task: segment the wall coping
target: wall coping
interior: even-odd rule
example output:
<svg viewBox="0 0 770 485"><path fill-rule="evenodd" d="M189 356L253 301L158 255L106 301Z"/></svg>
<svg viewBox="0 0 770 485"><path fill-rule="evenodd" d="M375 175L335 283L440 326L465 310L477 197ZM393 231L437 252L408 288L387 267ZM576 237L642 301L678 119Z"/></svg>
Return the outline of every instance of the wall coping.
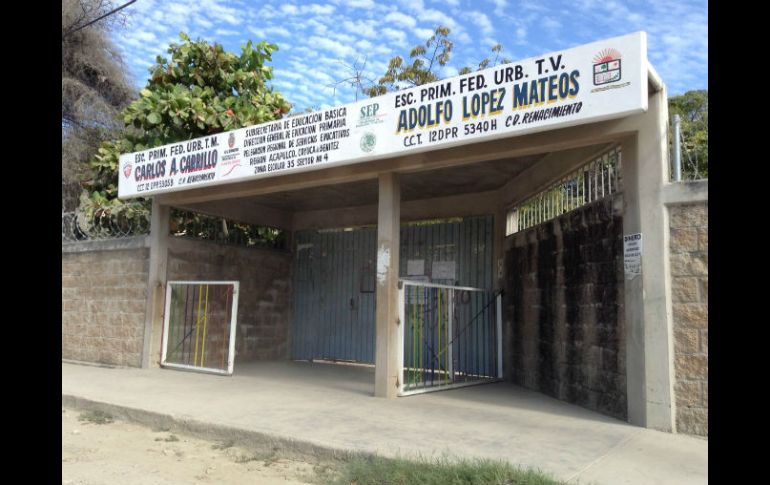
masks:
<svg viewBox="0 0 770 485"><path fill-rule="evenodd" d="M673 205L694 203L703 202L708 202L708 180L698 180L696 181L673 182L664 184L662 188L661 198L664 205Z"/></svg>
<svg viewBox="0 0 770 485"><path fill-rule="evenodd" d="M149 240L147 236L136 236L126 238L99 240L94 240L67 242L62 242L62 253L78 253L96 251L106 251L134 249L149 248Z"/></svg>

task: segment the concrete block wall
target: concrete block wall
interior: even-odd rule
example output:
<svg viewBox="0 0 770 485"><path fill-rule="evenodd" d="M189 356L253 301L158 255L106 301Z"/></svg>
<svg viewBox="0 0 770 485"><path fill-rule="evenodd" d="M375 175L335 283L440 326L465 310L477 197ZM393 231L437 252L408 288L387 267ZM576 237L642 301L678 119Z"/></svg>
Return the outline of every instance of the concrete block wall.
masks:
<svg viewBox="0 0 770 485"><path fill-rule="evenodd" d="M245 361L289 358L291 284L291 253L224 245L207 241L198 241L173 237L169 239L168 280L238 280L240 284L236 338L236 363Z"/></svg>
<svg viewBox="0 0 770 485"><path fill-rule="evenodd" d="M505 375L515 383L620 419L626 419L627 413L622 235L622 195L615 195L506 238L504 302L504 354Z"/></svg>
<svg viewBox="0 0 770 485"><path fill-rule="evenodd" d="M675 358L675 378L676 422L678 432L708 436L708 206L706 202L692 204L677 205L669 207L670 243L669 248Z"/></svg>
<svg viewBox="0 0 770 485"><path fill-rule="evenodd" d="M141 247L130 249L104 249L62 253L62 359L113 365L137 367L141 365L141 357L144 334L145 308L149 262L149 249Z"/></svg>

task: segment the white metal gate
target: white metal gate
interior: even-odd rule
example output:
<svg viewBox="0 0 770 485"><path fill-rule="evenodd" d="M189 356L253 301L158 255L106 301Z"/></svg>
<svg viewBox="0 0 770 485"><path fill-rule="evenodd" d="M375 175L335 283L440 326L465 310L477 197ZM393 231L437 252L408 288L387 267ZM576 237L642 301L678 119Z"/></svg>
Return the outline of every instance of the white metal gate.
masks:
<svg viewBox="0 0 770 485"><path fill-rule="evenodd" d="M401 279L399 286L399 390L401 396L496 381L502 378L502 344L501 293L479 288L453 286L405 280Z"/></svg>
<svg viewBox="0 0 770 485"><path fill-rule="evenodd" d="M166 367L229 375L233 372L239 281L168 281L167 286L162 345L161 366Z"/></svg>

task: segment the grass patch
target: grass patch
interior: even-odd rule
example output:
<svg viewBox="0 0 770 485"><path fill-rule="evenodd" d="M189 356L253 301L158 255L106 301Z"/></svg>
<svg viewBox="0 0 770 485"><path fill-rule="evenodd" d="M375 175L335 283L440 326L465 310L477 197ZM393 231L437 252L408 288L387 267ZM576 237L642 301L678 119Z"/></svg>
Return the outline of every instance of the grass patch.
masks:
<svg viewBox="0 0 770 485"><path fill-rule="evenodd" d="M179 439L176 435L172 434L165 438L155 438L155 441L174 442L180 441L179 440Z"/></svg>
<svg viewBox="0 0 770 485"><path fill-rule="evenodd" d="M279 449L274 447L271 451L265 451L256 453L249 455L241 455L235 458L235 462L240 464L247 463L253 461L263 461L264 466L268 467L281 458L278 453Z"/></svg>
<svg viewBox="0 0 770 485"><path fill-rule="evenodd" d="M377 485L385 483L389 485L406 485L419 483L425 485L477 485L486 484L509 485L556 485L562 483L540 472L522 469L501 461L485 460L458 460L454 461L444 458L429 460L390 459L381 457L359 457L341 462L335 469L315 470L320 482L327 485Z"/></svg>
<svg viewBox="0 0 770 485"><path fill-rule="evenodd" d="M103 411L95 410L93 411L88 411L81 414L78 418L79 421L92 423L95 424L108 424L114 422L113 416Z"/></svg>
<svg viewBox="0 0 770 485"><path fill-rule="evenodd" d="M217 443L213 445L212 444L212 449L217 450L224 450L230 448L232 448L235 444L234 440L229 440L221 443Z"/></svg>

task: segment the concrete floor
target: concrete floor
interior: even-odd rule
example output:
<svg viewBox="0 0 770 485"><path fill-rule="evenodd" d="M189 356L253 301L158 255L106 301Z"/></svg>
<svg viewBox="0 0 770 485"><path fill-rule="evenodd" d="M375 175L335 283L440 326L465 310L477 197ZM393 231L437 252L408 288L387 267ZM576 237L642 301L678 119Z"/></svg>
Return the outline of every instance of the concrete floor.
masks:
<svg viewBox="0 0 770 485"><path fill-rule="evenodd" d="M570 483L645 484L702 484L708 482L708 440L640 428L511 384L496 383L388 400L373 397L374 368L294 362L239 363L232 378L166 369L114 369L62 363L62 395L144 410L301 441L326 448L376 452L387 456L448 453L453 455L504 459L516 464L538 468Z"/></svg>

